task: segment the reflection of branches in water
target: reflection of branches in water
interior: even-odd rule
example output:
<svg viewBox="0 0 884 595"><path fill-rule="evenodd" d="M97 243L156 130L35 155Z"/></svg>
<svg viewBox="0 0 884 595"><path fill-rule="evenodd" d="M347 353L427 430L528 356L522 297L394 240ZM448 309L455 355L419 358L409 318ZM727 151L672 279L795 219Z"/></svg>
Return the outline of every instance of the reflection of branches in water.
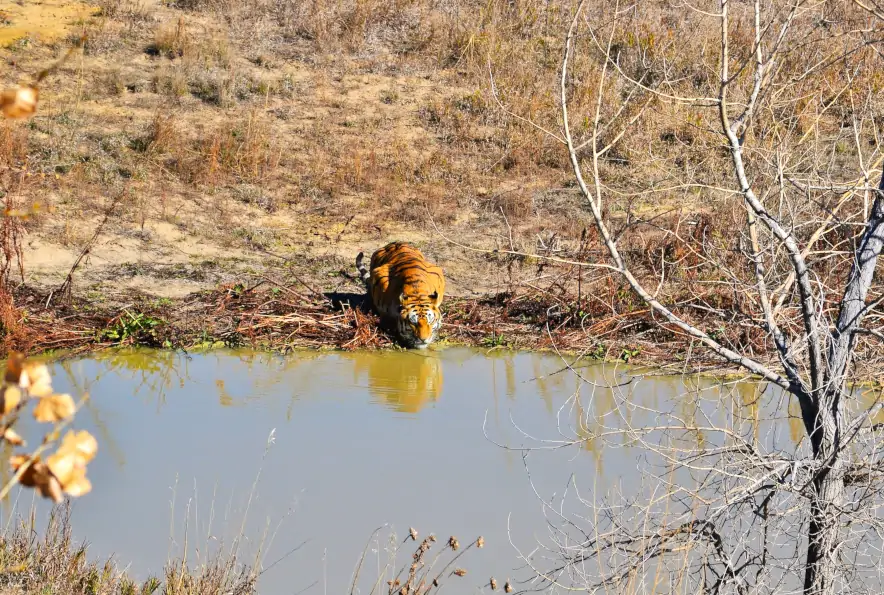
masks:
<svg viewBox="0 0 884 595"><path fill-rule="evenodd" d="M538 591L558 587L594 592L745 592L733 587L754 572L754 585L777 590L799 566L795 550L801 525L795 519L805 502L799 493L813 471L796 464L794 440L778 440L779 411L784 411L783 392L755 382L715 380L698 376L659 376L631 366L606 365L589 366L567 361L559 354L564 367L544 376L578 378L578 387L557 412L558 438L538 439L510 420L524 444L499 446L523 455L530 483L548 521L548 534L529 553L517 549L527 572L524 591ZM604 458L619 457L620 472L600 487L580 492L572 476L561 497L548 498L536 487L527 462L530 452L570 448L592 451L598 465L592 481L597 483ZM636 472L627 474L623 465L623 458L637 462ZM881 397L878 391L858 398L864 402ZM537 376L525 382L540 384Z"/></svg>
<svg viewBox="0 0 884 595"><path fill-rule="evenodd" d="M100 369L91 380L87 381L86 390L93 384L112 374L136 381L129 391L136 396L141 396L145 402L156 400L158 412L166 403L166 393L174 386L181 388L191 380L188 364L191 356L172 351L141 349L111 350L95 354L94 361L100 365Z"/></svg>
<svg viewBox="0 0 884 595"><path fill-rule="evenodd" d="M225 378L214 378L214 385L217 391L219 404L223 406L244 406L264 399L268 392L281 385L297 386L298 392L292 394L292 403L303 394L323 393L311 389L323 375L316 375L312 363L327 356L323 353L306 351L298 353L297 357L283 357L272 353L248 350L231 350L193 355L184 355L170 351L139 349L123 352L103 352L95 359L103 366L91 382L100 380L109 373L120 375L124 371L132 372L131 378L135 378L137 382L133 392L137 395L146 389L151 398L156 397L158 408L166 404L167 391L173 388L183 388L186 383L195 381L191 376L189 364L193 357L198 357L234 360L244 364L246 372L243 376L248 379L248 393L243 396L236 396L230 393Z"/></svg>
<svg viewBox="0 0 884 595"><path fill-rule="evenodd" d="M546 408L549 413L553 413L554 406L549 384L548 379L543 377L540 373L540 363L537 358L532 358L532 369L538 390L539 393L545 404ZM557 380L559 379L554 377L553 380Z"/></svg>
<svg viewBox="0 0 884 595"><path fill-rule="evenodd" d="M506 388L507 395L511 400L515 398L516 388L515 365L512 357L504 358Z"/></svg>
<svg viewBox="0 0 884 595"><path fill-rule="evenodd" d="M222 407L228 407L234 405L234 401L233 397L229 394L226 388L225 381L222 379L215 379L215 385L218 391L219 395L218 397L219 403Z"/></svg>
<svg viewBox="0 0 884 595"><path fill-rule="evenodd" d="M281 356L277 354L267 352L238 350L236 351L224 352L225 356L233 357L245 364L250 378L254 378L254 387L260 391L271 389L278 385L284 380L290 380L289 376L300 368L315 361L327 358L328 354L316 351L300 351L288 356ZM306 387L305 392L309 393L314 381L309 373L298 379L298 386ZM258 370L254 369L257 364Z"/></svg>
<svg viewBox="0 0 884 595"><path fill-rule="evenodd" d="M87 410L94 425L102 439L102 444L106 445L108 450L121 468L125 463L125 455L117 442L113 437L112 433L106 422L102 418L96 405L91 399L87 399L84 403L83 408ZM81 385L72 370L69 361L61 361L58 366L64 373L72 387L74 387L77 394L89 394L89 389L95 381L86 381Z"/></svg>
<svg viewBox="0 0 884 595"><path fill-rule="evenodd" d="M524 583L525 590L540 590L554 586L613 592L744 592L733 587L751 574L765 592L785 587L790 574L801 567L795 551L801 524L794 518L804 505L799 491L811 472L794 461L794 442L777 445L776 431L781 391L769 391L764 384L714 381L697 377L671 378L638 376L630 383L621 382L630 372L621 369L619 375L607 378L607 385L584 373L590 383L559 408L559 438L541 440L521 432L531 445L518 448L524 455L532 488L542 503L548 523L548 535L533 552L523 552L514 543L533 581ZM578 490L573 478L560 498L546 498L535 485L527 464L530 451L586 447L587 441L612 456L633 452L638 465L635 474L621 474L604 489ZM574 428L565 422L577 416ZM878 398L878 393L859 400Z"/></svg>
<svg viewBox="0 0 884 595"><path fill-rule="evenodd" d="M511 401L516 399L517 384L530 384L537 391L546 409L554 419L561 415L561 407L556 407L557 395L571 395L570 403L576 420L576 432L585 438L580 446L593 455L598 473L602 472L602 454L601 445L591 438L591 428L583 426L589 418L584 415L584 406L594 410L596 416L603 416L614 408L610 385L616 384L615 380L605 380L607 374L616 378L621 367L584 358L578 355L573 361L553 370L543 370L550 362L549 355L534 353L524 353L493 350L486 355L490 361L492 369L494 397L493 427L506 443L510 438L508 430L513 427L512 420L502 423L497 396L497 374L495 365L498 360L503 360L507 394ZM515 373L517 367L524 369L527 364L516 362L516 358L529 358L532 376L517 383ZM581 398L580 391L584 383L597 387L590 396ZM513 463L512 452L505 451L507 466ZM569 373L580 369L580 374ZM592 379L601 380L596 383Z"/></svg>
<svg viewBox="0 0 884 595"><path fill-rule="evenodd" d="M237 398L230 394L224 382L215 382L219 392L218 399L221 406L244 406L251 403L263 400L270 391L279 386L291 386L297 389L291 393L286 410L286 420L291 421L294 404L304 395L323 394L322 391L313 391L313 385L325 378L310 365L318 360L325 359L327 354L315 351L298 351L296 355L284 357L273 353L247 350L224 351L219 357L227 357L234 358L245 364L249 383L249 395Z"/></svg>

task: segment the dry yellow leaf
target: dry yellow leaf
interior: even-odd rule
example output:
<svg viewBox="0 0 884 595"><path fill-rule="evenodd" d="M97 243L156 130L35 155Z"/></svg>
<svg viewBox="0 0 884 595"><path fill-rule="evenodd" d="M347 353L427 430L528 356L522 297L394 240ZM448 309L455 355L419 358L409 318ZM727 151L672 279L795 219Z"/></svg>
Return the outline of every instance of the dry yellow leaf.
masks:
<svg viewBox="0 0 884 595"><path fill-rule="evenodd" d="M85 477L86 464L93 459L97 451L97 440L88 432L84 430L79 432L69 431L63 439L61 445L55 454L49 457L48 462L49 469L59 481L64 490L81 488Z"/></svg>
<svg viewBox="0 0 884 595"><path fill-rule="evenodd" d="M20 479L20 484L26 487L35 487L42 496L59 503L63 498L64 492L74 497L83 495L91 491L91 483L86 476L86 465L97 453L97 440L87 431L74 432L70 430L65 436L59 449L44 462L38 458L34 459ZM31 459L28 455L14 455L10 460L11 465L15 471Z"/></svg>
<svg viewBox="0 0 884 595"><path fill-rule="evenodd" d="M25 363L22 371L19 377L19 386L27 390L30 396L40 397L44 397L52 394L52 390L51 377L47 368L44 364L30 363Z"/></svg>
<svg viewBox="0 0 884 595"><path fill-rule="evenodd" d="M78 497L90 492L92 487L89 479L85 475L85 468L82 474L80 474L75 477L71 478L69 482L61 486L64 492L73 497Z"/></svg>
<svg viewBox="0 0 884 595"><path fill-rule="evenodd" d="M85 476L86 462L71 453L56 453L47 458L47 464L52 474L56 477L63 487L68 484L75 482L80 478Z"/></svg>
<svg viewBox="0 0 884 595"><path fill-rule="evenodd" d="M39 494L43 497L50 498L57 503L62 500L62 496L61 487L57 479L53 477L46 463L37 458L33 462L25 471L19 481L22 486L36 488ZM26 455L14 455L10 460L13 469L17 472L20 467L30 460L30 457Z"/></svg>
<svg viewBox="0 0 884 595"><path fill-rule="evenodd" d="M0 93L0 109L7 118L24 118L33 115L36 111L39 94L37 87L25 86L19 86L13 88L7 89Z"/></svg>
<svg viewBox="0 0 884 595"><path fill-rule="evenodd" d="M96 455L98 447L97 441L88 431L84 430L77 432L69 430L64 437L57 453L72 453L76 456L82 459L84 463L91 461Z"/></svg>
<svg viewBox="0 0 884 595"><path fill-rule="evenodd" d="M75 413L76 407L72 397L67 394L54 394L40 399L34 409L34 417L38 422L47 423L54 423L69 418Z"/></svg>
<svg viewBox="0 0 884 595"><path fill-rule="evenodd" d="M12 428L7 428L3 434L2 438L7 442L15 446L19 446L24 444L24 439L16 432Z"/></svg>
<svg viewBox="0 0 884 595"><path fill-rule="evenodd" d="M97 451L97 442L93 436L84 430L79 432L70 431L66 434L58 451L47 459L47 465L51 473L58 482L62 491L72 496L78 496L88 493L91 489L91 484L86 477L86 465L95 455Z"/></svg>
<svg viewBox="0 0 884 595"><path fill-rule="evenodd" d="M17 386L7 384L2 388L2 392L0 392L0 401L2 401L2 407L0 407L0 411L4 415L8 414L16 408L21 401L21 392Z"/></svg>
<svg viewBox="0 0 884 595"><path fill-rule="evenodd" d="M73 496L78 496L91 491L91 484L86 477L86 462L72 451L64 453L57 453L47 458L47 466L53 477L58 483L63 491Z"/></svg>

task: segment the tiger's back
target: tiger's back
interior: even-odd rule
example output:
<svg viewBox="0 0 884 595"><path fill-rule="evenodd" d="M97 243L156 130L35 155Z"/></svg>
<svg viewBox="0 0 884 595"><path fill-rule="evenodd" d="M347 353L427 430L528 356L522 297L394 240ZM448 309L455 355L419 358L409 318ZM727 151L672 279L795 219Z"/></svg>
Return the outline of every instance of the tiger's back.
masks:
<svg viewBox="0 0 884 595"><path fill-rule="evenodd" d="M389 321L395 321L399 338L410 347L425 348L435 339L442 319L440 307L444 296L445 282L441 267L429 263L420 251L405 242L392 242L372 253L369 269L364 266L362 252L357 256L356 264L376 312Z"/></svg>

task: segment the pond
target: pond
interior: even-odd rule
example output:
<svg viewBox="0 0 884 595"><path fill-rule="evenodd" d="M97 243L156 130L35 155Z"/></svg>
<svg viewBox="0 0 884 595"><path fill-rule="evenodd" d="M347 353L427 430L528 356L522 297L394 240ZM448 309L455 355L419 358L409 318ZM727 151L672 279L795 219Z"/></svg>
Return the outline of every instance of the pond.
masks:
<svg viewBox="0 0 884 595"><path fill-rule="evenodd" d="M353 571L373 531L387 522L401 541L412 527L445 540L452 534L465 544L482 535L486 545L463 556L457 565L469 570L462 583L473 593L493 576L499 581L526 576L516 550L531 551L549 532L542 501L563 494L572 478L585 495L614 488L627 493L641 488L637 467L646 450L627 439L614 446L587 439L566 447L566 442L596 429L635 424L663 409L694 415L707 407L689 395L710 395L707 418L728 410L717 405L718 384L691 378L638 375L642 370L581 360L569 370L557 355L449 348L419 352L304 352L286 356L240 351L194 354L142 351L116 352L89 359L62 361L51 366L57 390L92 396L74 426L90 430L99 440L99 454L89 468L94 491L73 502L72 522L75 538L89 540L91 557L112 555L138 579L160 572L166 560L187 551L193 561L218 544L229 544L242 533L247 557L261 550L266 571L258 582L261 593L348 593ZM389 533L382 531L369 549L364 571L375 580ZM771 440L795 441L799 427L791 420L769 435ZM756 384L734 384L747 407L758 402ZM32 506L31 492L21 493L18 511ZM520 446L540 447L524 459ZM400 554L401 562L414 550L408 545ZM36 428L23 427L28 437Z"/></svg>

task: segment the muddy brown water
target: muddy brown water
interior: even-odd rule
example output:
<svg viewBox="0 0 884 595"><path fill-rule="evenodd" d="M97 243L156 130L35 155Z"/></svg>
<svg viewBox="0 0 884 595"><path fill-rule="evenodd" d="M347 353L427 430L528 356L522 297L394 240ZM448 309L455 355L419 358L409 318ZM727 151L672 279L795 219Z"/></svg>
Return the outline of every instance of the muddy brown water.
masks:
<svg viewBox="0 0 884 595"><path fill-rule="evenodd" d="M541 498L554 498L574 480L586 496L616 486L625 492L639 489L638 465L648 454L632 443L587 441L564 447L562 441L598 429L653 422L653 411L668 410L697 415L697 394L719 391L713 380L651 376L633 368L583 361L566 370L563 358L549 354L442 348L419 352L298 353L287 356L237 351L190 354L144 351L118 352L52 364L57 390L92 396L74 426L90 430L99 439L99 454L89 469L94 491L73 501L73 536L89 541L91 558L112 555L138 579L160 572L167 559L186 553L194 564L219 545L227 547L241 534L241 559L247 560L262 546L265 571L259 582L260 593L348 593L353 571L374 529L388 524L368 550L362 574L371 583L385 562L390 528L403 538L411 526L444 539L455 534L464 545L481 534L487 545L462 557L457 564L469 571L456 592L475 592L493 576L501 581L527 576L515 548L530 551L549 537ZM799 428L785 421L769 434L779 441L793 441ZM750 408L757 402L756 386L746 383L735 391ZM19 494L18 511L32 506L31 492ZM45 518L46 503L37 502L38 519ZM543 447L523 459L524 446ZM401 564L411 555L410 545L398 555ZM628 388L612 389L610 384L631 380ZM36 428L25 425L22 432L33 437ZM723 408L711 405L712 418Z"/></svg>

